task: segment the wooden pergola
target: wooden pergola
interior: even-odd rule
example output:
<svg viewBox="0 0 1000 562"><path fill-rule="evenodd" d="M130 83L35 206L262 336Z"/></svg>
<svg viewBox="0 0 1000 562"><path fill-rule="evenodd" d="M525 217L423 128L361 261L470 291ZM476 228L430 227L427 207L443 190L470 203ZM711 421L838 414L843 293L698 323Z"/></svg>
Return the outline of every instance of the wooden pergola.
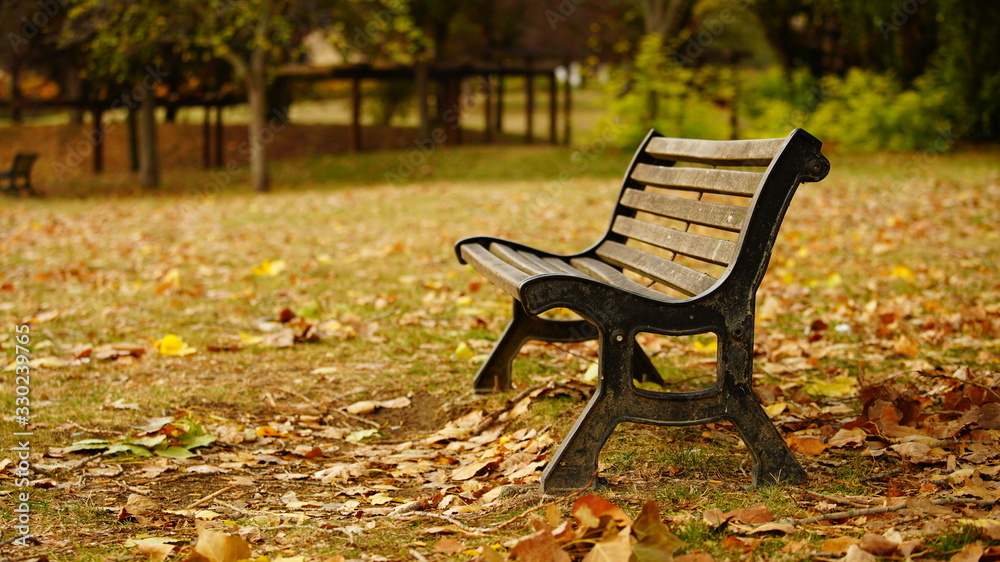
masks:
<svg viewBox="0 0 1000 562"><path fill-rule="evenodd" d="M426 68L426 78L443 88L441 99L448 100L445 124L450 131L445 142L449 144L462 144L463 86L470 80L479 80L482 108L485 123L484 142L491 143L504 131L503 114L506 78L524 77L526 125L523 138L526 143L535 143L535 116L538 110L536 78L547 77L549 130L548 143L570 145L572 99L571 84L568 76L563 85L561 109L556 67L569 64L570 57L543 56L532 52L516 53L490 53L491 58L502 56L501 62L455 65L431 65ZM400 65L382 67L365 64L324 67L298 65L281 67L278 74L279 81L346 81L350 83L350 121L348 129L348 150L355 152L363 150L363 127L361 121L363 81L417 80L417 67ZM207 168L224 166L224 133L222 109L245 101L232 96L194 95L173 95L157 99L157 106L175 109L183 107L204 107L202 134L202 166ZM77 109L91 113L93 135L103 134L102 120L105 112L115 107L113 99L89 100L69 100L56 98L49 100L0 100L0 108L23 109L32 108ZM100 173L104 168L103 142L94 142L91 156L93 173ZM418 104L423 104L422 113L427 111L428 97L425 87L422 96L418 95ZM560 114L562 129L561 140L559 134ZM130 164L137 170L137 161ZM214 126L211 120L214 107Z"/></svg>
<svg viewBox="0 0 1000 562"><path fill-rule="evenodd" d="M535 143L535 115L537 111L536 78L547 77L549 126L548 141L553 144L570 144L572 131L571 124L572 95L570 80L565 80L562 90L562 106L560 111L558 82L556 76L557 63L540 63L528 58L517 64L482 63L453 66L436 65L427 67L427 79L438 83L444 90L442 98L448 100L445 120L454 133L448 136L448 143L462 144L462 110L461 93L467 80L477 80L483 86L480 91L483 97L481 101L485 124L484 138L487 143L495 141L494 132L503 133L503 113L506 77L524 77L526 126L524 133L524 143ZM350 120L348 146L351 151L360 151L363 147L363 129L361 118L363 100L362 81L417 80L417 67L399 65L382 67L364 64L323 67L307 66L285 66L279 72L279 79L290 81L345 81L350 83ZM418 94L417 104L427 104L427 98ZM559 114L562 114L562 139L559 138Z"/></svg>

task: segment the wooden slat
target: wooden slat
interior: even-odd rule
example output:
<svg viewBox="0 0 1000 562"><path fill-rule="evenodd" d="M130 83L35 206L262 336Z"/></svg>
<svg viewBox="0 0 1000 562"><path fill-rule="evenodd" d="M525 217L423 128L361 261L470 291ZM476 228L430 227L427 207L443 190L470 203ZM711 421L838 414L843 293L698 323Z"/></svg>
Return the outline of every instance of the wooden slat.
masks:
<svg viewBox="0 0 1000 562"><path fill-rule="evenodd" d="M594 278L626 290L651 298L662 300L678 300L673 297L650 288L628 277L617 269L599 260L591 258L573 258L571 264Z"/></svg>
<svg viewBox="0 0 1000 562"><path fill-rule="evenodd" d="M563 269L554 264L549 262L537 255L523 250L519 250L518 253L525 259L529 260L547 273L566 273ZM561 260L553 259L554 263L559 263Z"/></svg>
<svg viewBox="0 0 1000 562"><path fill-rule="evenodd" d="M545 265L540 265L519 252L503 244L497 243L492 243L489 248L490 252L499 257L504 261L513 266L523 271L532 275L551 273L552 269Z"/></svg>
<svg viewBox="0 0 1000 562"><path fill-rule="evenodd" d="M560 259L549 257L547 258L542 258L544 262L556 269L561 273L578 276L587 276L579 270L573 267L568 263Z"/></svg>
<svg viewBox="0 0 1000 562"><path fill-rule="evenodd" d="M634 271L691 296L697 295L705 291L715 283L716 279L706 274L653 254L615 242L604 242L597 250L598 256L612 264Z"/></svg>
<svg viewBox="0 0 1000 562"><path fill-rule="evenodd" d="M617 216L611 230L615 233L677 253L721 265L728 265L732 259L737 245L730 241L682 231L664 226L648 223L624 216Z"/></svg>
<svg viewBox="0 0 1000 562"><path fill-rule="evenodd" d="M738 166L767 166L787 140L783 138L755 140L723 141L693 140L659 137L650 140L646 148L646 152L659 158L676 161L684 161L715 165Z"/></svg>
<svg viewBox="0 0 1000 562"><path fill-rule="evenodd" d="M749 197L754 194L764 174L760 172L683 167L659 166L641 163L636 166L631 175L632 179L644 184L649 185L709 193L737 195Z"/></svg>
<svg viewBox="0 0 1000 562"><path fill-rule="evenodd" d="M519 297L519 286L529 275L505 262L490 252L480 244L462 244L461 249L461 254L464 260L493 283L515 298Z"/></svg>
<svg viewBox="0 0 1000 562"><path fill-rule="evenodd" d="M631 189L626 189L622 196L621 203L627 207L690 223L708 226L738 233L743 226L747 208L742 207L675 197Z"/></svg>

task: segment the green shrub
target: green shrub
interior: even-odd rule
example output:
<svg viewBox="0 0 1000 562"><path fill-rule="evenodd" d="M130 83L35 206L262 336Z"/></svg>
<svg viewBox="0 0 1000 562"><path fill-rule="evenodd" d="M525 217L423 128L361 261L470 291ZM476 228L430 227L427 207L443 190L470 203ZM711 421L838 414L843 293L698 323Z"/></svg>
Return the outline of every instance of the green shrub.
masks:
<svg viewBox="0 0 1000 562"><path fill-rule="evenodd" d="M913 89L904 89L893 76L852 68L844 77L828 76L816 81L804 71L793 72L789 78L777 68L748 76L740 102L741 115L744 120L743 137L782 136L795 127L803 127L824 140L857 150L887 149L892 150L943 149L950 139L946 89L926 78L918 80Z"/></svg>

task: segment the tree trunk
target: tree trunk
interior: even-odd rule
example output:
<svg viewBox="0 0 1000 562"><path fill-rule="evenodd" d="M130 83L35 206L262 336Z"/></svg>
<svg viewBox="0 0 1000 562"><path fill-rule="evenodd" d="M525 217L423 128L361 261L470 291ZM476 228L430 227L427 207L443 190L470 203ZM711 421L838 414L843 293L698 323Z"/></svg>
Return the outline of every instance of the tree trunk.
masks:
<svg viewBox="0 0 1000 562"><path fill-rule="evenodd" d="M252 60L246 82L248 94L250 117L249 129L251 181L254 191L262 193L270 191L270 186L267 158L267 144L271 139L271 135L265 135L266 125L266 84L262 57L257 57L255 52Z"/></svg>
<svg viewBox="0 0 1000 562"><path fill-rule="evenodd" d="M158 188L160 183L160 173L157 152L157 144L155 115L156 103L152 92L148 92L145 98L140 105L139 125L141 139L140 166L140 181L143 187L150 188Z"/></svg>

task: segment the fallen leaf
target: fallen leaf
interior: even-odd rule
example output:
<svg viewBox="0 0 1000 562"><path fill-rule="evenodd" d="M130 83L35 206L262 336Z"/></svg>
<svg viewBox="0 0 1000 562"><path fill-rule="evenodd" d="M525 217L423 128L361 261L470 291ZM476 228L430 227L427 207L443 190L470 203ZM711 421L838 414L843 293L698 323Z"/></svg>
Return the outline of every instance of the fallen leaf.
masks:
<svg viewBox="0 0 1000 562"><path fill-rule="evenodd" d="M859 544L860 548L874 555L884 557L893 555L896 551L900 543L892 540L884 536L873 533L866 533L862 538Z"/></svg>
<svg viewBox="0 0 1000 562"><path fill-rule="evenodd" d="M236 562L249 559L251 555L251 550L249 545L243 538L199 527L197 541L193 551L186 561L191 562Z"/></svg>
<svg viewBox="0 0 1000 562"><path fill-rule="evenodd" d="M596 543L590 552L583 558L583 562L627 562L630 558L632 554L631 541L631 527L625 526L618 533L613 535L606 540Z"/></svg>
<svg viewBox="0 0 1000 562"><path fill-rule="evenodd" d="M524 562L570 562L570 557L567 552L563 551L549 528L543 528L528 536L520 538L510 552L509 559Z"/></svg>
<svg viewBox="0 0 1000 562"><path fill-rule="evenodd" d="M789 523L771 522L758 525L749 531L749 534L779 533L784 534L793 534L795 531L795 526Z"/></svg>
<svg viewBox="0 0 1000 562"><path fill-rule="evenodd" d="M769 509L762 506L763 507L737 509L727 512L722 516L726 519L736 523L751 525L761 524L771 522L773 518Z"/></svg>
<svg viewBox="0 0 1000 562"><path fill-rule="evenodd" d="M687 544L673 534L662 521L657 504L651 498L644 505L632 528L633 534L637 540L632 546L632 552L637 562L654 562L662 560L669 561L675 552Z"/></svg>
<svg viewBox="0 0 1000 562"><path fill-rule="evenodd" d="M189 355L195 353L197 350L186 343L179 337L173 334L167 334L162 338L154 342L158 353L167 356L176 356L180 357Z"/></svg>
<svg viewBox="0 0 1000 562"><path fill-rule="evenodd" d="M721 510L717 508L710 508L703 513L703 520L710 528L715 529L727 522Z"/></svg>
<svg viewBox="0 0 1000 562"><path fill-rule="evenodd" d="M845 554L851 546L858 544L859 540L853 537L844 536L824 540L820 547L820 552L830 554L840 555Z"/></svg>
<svg viewBox="0 0 1000 562"><path fill-rule="evenodd" d="M287 265L285 261L281 259L274 260L264 260L257 266L251 269L252 274L256 276L276 276L283 272L286 269Z"/></svg>
<svg viewBox="0 0 1000 562"><path fill-rule="evenodd" d="M490 459L486 460L482 460L470 463L460 467L452 472L450 479L460 481L467 480L477 475L480 471L485 469L489 464L496 464L495 459Z"/></svg>
<svg viewBox="0 0 1000 562"><path fill-rule="evenodd" d="M125 547L134 547L151 562L163 562L175 550L176 545L172 543L177 543L180 539L172 537L144 537L146 538L129 539L125 541Z"/></svg>
<svg viewBox="0 0 1000 562"><path fill-rule="evenodd" d="M444 538L435 543L433 547L434 551L446 554L458 554L465 550L465 546L461 543L451 538Z"/></svg>
<svg viewBox="0 0 1000 562"><path fill-rule="evenodd" d="M785 440L791 450L809 456L816 456L821 454L827 448L827 444L821 439L813 437L799 437L791 436Z"/></svg>
<svg viewBox="0 0 1000 562"><path fill-rule="evenodd" d="M362 414L366 414L374 412L377 407L375 401L360 401L347 406L346 409L347 412L355 415Z"/></svg>
<svg viewBox="0 0 1000 562"><path fill-rule="evenodd" d="M855 544L849 547L845 556L841 560L841 562L876 562L877 558L873 555L861 549L859 545Z"/></svg>
<svg viewBox="0 0 1000 562"><path fill-rule="evenodd" d="M619 508L605 499L595 494L588 494L577 499L572 506L572 513L579 526L594 529L600 529L604 527L601 521L602 517L607 517L619 527L631 526L633 520Z"/></svg>
<svg viewBox="0 0 1000 562"><path fill-rule="evenodd" d="M840 428L828 441L828 447L857 447L863 445L867 438L867 433L862 429L857 427L850 429Z"/></svg>
<svg viewBox="0 0 1000 562"><path fill-rule="evenodd" d="M855 378L847 376L838 376L832 380L812 382L803 388L808 394L816 396L823 396L833 398L839 398L854 395L856 392L857 382Z"/></svg>
<svg viewBox="0 0 1000 562"><path fill-rule="evenodd" d="M949 560L949 562L978 562L982 557L985 551L982 543L977 541L977 542L967 545L958 553L952 556Z"/></svg>

